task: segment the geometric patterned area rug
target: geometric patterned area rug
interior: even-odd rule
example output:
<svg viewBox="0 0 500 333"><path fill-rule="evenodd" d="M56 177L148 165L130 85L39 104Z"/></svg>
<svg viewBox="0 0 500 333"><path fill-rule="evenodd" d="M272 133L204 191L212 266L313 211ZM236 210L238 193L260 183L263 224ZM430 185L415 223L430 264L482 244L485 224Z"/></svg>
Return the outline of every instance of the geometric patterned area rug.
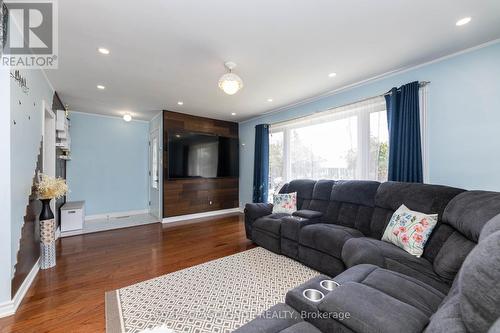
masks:
<svg viewBox="0 0 500 333"><path fill-rule="evenodd" d="M106 293L106 327L108 333L136 333L160 327L165 328L165 332L200 333L223 333L230 332L256 317L265 310L279 302L283 302L287 291L301 284L319 273L287 257L273 253L260 247L252 249L135 284L130 286Z"/></svg>

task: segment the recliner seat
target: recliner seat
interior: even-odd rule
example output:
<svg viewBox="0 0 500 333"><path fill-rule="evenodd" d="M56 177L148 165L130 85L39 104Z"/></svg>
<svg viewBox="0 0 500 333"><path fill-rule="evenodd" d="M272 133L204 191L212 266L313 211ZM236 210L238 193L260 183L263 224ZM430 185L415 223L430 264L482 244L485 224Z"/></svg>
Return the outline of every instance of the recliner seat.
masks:
<svg viewBox="0 0 500 333"><path fill-rule="evenodd" d="M447 295L417 278L369 264L360 264L352 267L333 278L340 285L329 292L321 286L321 281L330 278L326 276L318 276L289 291L286 296L286 305L277 305L303 317L291 322L288 318L264 322L259 318L240 328L241 332L253 332L270 333L277 332L276 327L292 327L301 329L292 332L307 332L312 328L300 320L305 320L323 333L369 333L373 332L396 333L402 332L417 333L472 333L497 333L500 326L500 241L500 213L484 223L482 218L494 213L493 204L498 199L489 192L480 192L472 196L483 198L490 205L473 214L475 219L479 217L479 223L472 223L469 236L477 239L479 243L466 257ZM315 289L323 292L324 298L314 300L305 298L303 292L308 289ZM471 225L470 221L466 222L472 216L464 212L464 224ZM460 197L454 203L458 205L466 197ZM468 205L461 205L462 209Z"/></svg>

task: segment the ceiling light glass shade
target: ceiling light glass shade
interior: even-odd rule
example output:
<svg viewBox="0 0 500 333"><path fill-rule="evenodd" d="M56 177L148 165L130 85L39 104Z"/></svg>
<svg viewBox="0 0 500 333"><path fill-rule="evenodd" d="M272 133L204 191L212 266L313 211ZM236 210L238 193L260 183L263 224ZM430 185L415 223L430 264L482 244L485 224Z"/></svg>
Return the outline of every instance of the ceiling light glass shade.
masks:
<svg viewBox="0 0 500 333"><path fill-rule="evenodd" d="M129 122L132 120L132 116L128 114L125 114L123 117L124 121Z"/></svg>
<svg viewBox="0 0 500 333"><path fill-rule="evenodd" d="M242 88L243 88L243 82L241 78L237 75L233 73L225 73L220 79L218 84L220 88L221 89L227 94L232 95L236 93Z"/></svg>

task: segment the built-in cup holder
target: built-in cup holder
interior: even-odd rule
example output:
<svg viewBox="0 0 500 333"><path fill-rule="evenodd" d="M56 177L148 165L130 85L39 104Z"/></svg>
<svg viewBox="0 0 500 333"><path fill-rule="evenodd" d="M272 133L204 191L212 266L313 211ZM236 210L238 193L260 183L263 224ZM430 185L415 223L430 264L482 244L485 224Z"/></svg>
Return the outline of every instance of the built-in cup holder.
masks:
<svg viewBox="0 0 500 333"><path fill-rule="evenodd" d="M329 291L331 291L340 286L336 281L330 280L322 280L320 283L321 287Z"/></svg>
<svg viewBox="0 0 500 333"><path fill-rule="evenodd" d="M324 297L324 295L321 291L314 289L306 289L305 291L304 289L303 295L305 298L313 302L317 302L321 301Z"/></svg>

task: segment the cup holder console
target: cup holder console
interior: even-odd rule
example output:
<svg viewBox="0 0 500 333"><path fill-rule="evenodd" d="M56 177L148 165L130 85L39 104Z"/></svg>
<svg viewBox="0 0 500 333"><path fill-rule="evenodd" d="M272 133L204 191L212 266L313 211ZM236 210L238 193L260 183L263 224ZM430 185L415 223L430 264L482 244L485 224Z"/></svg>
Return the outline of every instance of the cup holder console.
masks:
<svg viewBox="0 0 500 333"><path fill-rule="evenodd" d="M303 291L303 296L310 301L314 302L318 302L322 300L325 296L324 295L321 291L314 289L307 289Z"/></svg>
<svg viewBox="0 0 500 333"><path fill-rule="evenodd" d="M336 281L330 280L322 280L320 283L321 287L325 289L326 290L331 291L340 286Z"/></svg>

